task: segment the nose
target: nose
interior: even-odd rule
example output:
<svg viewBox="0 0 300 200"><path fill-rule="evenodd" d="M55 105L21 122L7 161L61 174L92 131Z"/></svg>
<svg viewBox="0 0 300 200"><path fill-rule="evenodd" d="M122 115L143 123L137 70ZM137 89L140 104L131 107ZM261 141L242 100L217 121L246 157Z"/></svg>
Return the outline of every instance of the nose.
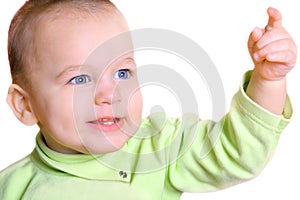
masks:
<svg viewBox="0 0 300 200"><path fill-rule="evenodd" d="M118 90L116 86L117 86L115 80L101 79L98 84L96 88L95 95L95 104L98 105L111 105L119 101L120 101L120 95Z"/></svg>

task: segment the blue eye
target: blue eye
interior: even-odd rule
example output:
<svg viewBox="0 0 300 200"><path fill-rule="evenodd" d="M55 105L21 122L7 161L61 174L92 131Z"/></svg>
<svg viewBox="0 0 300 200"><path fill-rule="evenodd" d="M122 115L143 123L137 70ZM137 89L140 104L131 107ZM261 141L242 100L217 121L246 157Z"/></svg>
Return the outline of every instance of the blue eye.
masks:
<svg viewBox="0 0 300 200"><path fill-rule="evenodd" d="M84 84L88 82L90 82L90 80L88 76L86 75L80 75L78 76L77 76L73 78L68 82L71 84L77 85L81 84Z"/></svg>
<svg viewBox="0 0 300 200"><path fill-rule="evenodd" d="M130 77L130 73L128 69L120 69L122 70L118 70L114 75L114 78L117 79L126 79Z"/></svg>

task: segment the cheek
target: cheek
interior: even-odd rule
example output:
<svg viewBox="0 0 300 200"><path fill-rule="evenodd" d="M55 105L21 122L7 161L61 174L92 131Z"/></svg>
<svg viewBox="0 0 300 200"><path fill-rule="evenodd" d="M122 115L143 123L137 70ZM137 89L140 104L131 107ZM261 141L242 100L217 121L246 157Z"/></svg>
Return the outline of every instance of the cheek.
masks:
<svg viewBox="0 0 300 200"><path fill-rule="evenodd" d="M120 98L122 102L121 104L123 108L121 109L124 111L128 111L126 112L130 119L131 123L139 127L142 115L142 110L143 104L141 91L137 80L133 78L133 80L126 82L121 82L117 87L116 91L118 91L117 95L118 94L121 98Z"/></svg>
<svg viewBox="0 0 300 200"><path fill-rule="evenodd" d="M129 116L131 119L135 124L135 125L139 126L139 125L141 121L142 116L142 112L143 104L142 97L140 89L136 89L132 94L129 99L128 106L128 112Z"/></svg>
<svg viewBox="0 0 300 200"><path fill-rule="evenodd" d="M38 98L34 106L35 111L34 111L39 121L39 123L45 126L49 126L49 129L54 129L52 128L56 127L56 129L64 129L71 124L73 124L73 112L72 97L66 93L62 94L53 94L49 91L48 93L43 95L43 98Z"/></svg>

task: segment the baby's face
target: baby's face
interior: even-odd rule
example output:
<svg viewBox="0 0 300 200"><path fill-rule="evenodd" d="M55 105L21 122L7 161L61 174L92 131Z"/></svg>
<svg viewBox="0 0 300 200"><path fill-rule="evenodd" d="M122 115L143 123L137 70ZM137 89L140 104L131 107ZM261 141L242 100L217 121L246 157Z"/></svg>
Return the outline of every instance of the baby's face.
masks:
<svg viewBox="0 0 300 200"><path fill-rule="evenodd" d="M41 23L35 33L35 47L36 63L33 67L33 72L30 78L33 86L30 92L30 102L48 146L53 150L64 153L105 153L115 151L121 148L126 142L137 130L141 122L142 100L137 78L136 69L132 52L127 52L121 55L116 53L119 46L115 45L106 51L101 44L115 36L128 30L125 20L119 16L102 16L98 18L88 16L87 19L61 18ZM129 39L118 45L131 45Z"/></svg>

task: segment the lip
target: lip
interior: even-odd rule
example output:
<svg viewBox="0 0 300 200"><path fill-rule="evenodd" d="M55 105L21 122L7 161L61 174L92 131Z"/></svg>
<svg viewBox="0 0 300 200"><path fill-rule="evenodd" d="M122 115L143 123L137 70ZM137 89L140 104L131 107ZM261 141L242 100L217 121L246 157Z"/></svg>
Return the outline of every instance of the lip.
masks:
<svg viewBox="0 0 300 200"><path fill-rule="evenodd" d="M105 132L110 132L120 130L120 129L124 123L124 119L123 118L113 117L102 117L96 120L86 122L89 126L95 129Z"/></svg>

